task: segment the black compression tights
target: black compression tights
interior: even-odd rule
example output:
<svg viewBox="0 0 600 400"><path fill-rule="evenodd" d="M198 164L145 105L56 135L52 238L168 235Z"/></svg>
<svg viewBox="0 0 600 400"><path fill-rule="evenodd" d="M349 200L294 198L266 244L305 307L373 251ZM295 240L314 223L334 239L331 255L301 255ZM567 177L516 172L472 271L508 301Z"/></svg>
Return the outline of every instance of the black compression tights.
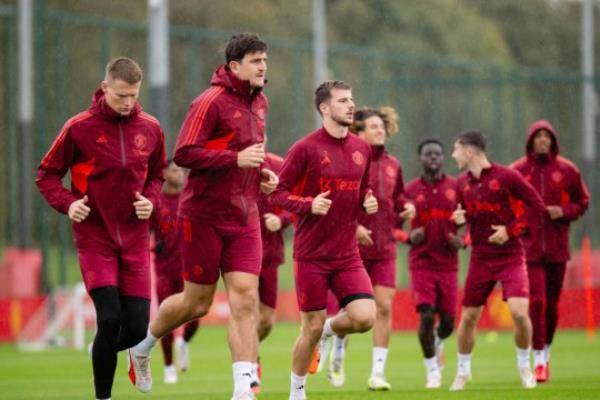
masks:
<svg viewBox="0 0 600 400"><path fill-rule="evenodd" d="M420 315L420 324L418 333L423 353L425 358L432 358L435 354L435 339L434 335L435 317L435 309L430 305L423 305L425 304L417 306L417 311ZM452 315L444 314L440 314L440 320L437 330L437 334L440 339L446 339L452 332L454 324L454 318Z"/></svg>
<svg viewBox="0 0 600 400"><path fill-rule="evenodd" d="M93 301L97 316L97 332L93 343L92 358L96 399L107 399L111 397L111 392L117 361L117 352L132 347L141 341L146 335L148 329L150 301L141 297L121 296L116 286L107 286L91 290L90 295Z"/></svg>

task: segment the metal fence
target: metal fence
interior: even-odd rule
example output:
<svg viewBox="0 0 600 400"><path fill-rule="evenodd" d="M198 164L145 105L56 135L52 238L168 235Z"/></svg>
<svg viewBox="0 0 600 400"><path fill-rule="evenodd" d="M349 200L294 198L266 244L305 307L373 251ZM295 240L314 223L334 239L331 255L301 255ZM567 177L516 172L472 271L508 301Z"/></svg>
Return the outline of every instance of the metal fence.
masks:
<svg viewBox="0 0 600 400"><path fill-rule="evenodd" d="M474 127L482 129L489 137L491 158L507 164L523 154L526 128L536 119L550 119L559 131L563 154L581 166L581 76L577 73L525 69L461 61L431 56L417 56L379 49L344 45L329 45L330 77L351 82L356 105L391 105L399 112L401 133L390 142L389 150L401 160L407 179L417 175L416 146L425 137L437 137L450 147L454 136L458 131ZM112 57L124 54L139 61L147 70L147 26L145 22L95 17L43 8L43 2L36 2L35 26L35 156L39 161L67 118L87 107L92 94L102 78L104 65ZM269 148L283 155L293 142L314 128L312 50L311 40L264 37L269 44L269 82L266 89L271 106L268 122ZM19 182L17 178L16 139L16 83L17 72L15 7L0 5L0 124L0 187L5 188L0 193L0 247L9 244L16 224L14 209L18 208L17 185L33 185L33 176L30 182ZM171 126L163 127L172 144L190 102L208 85L212 72L224 57L217 50L232 33L189 26L172 25L170 33L171 59L170 116ZM36 194L35 205L35 243L42 248L46 268L50 263L62 266L74 259L68 222L53 211ZM56 277L44 276L45 289L68 280L67 272L63 266ZM149 106L149 90L143 86L140 102ZM447 151L447 169L451 174L457 171Z"/></svg>

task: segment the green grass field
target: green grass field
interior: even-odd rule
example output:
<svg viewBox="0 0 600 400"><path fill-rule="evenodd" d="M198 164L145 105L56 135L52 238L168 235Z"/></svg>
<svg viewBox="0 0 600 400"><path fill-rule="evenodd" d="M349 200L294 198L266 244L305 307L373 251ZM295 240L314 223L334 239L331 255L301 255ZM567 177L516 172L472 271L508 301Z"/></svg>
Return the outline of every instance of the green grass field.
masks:
<svg viewBox="0 0 600 400"><path fill-rule="evenodd" d="M455 372L455 336L451 337L446 346L447 366L444 371L443 390L424 390L424 370L416 335L407 333L393 334L386 374L394 389L387 393L374 393L366 390L366 383L370 369L370 335L355 335L350 341L346 366L347 384L341 389L330 387L325 372L309 378L307 386L309 399L337 399L348 400L379 399L530 399L600 399L600 347L597 341L590 341L581 331L560 331L553 349L552 380L532 391L521 390L516 368L515 353L510 333L502 333L496 338L483 332L479 335L473 362L473 380L464 393L452 393L447 391ZM0 399L93 399L90 359L87 353L68 349L53 349L39 353L19 353L12 346L4 345L0 347ZM181 376L178 385L166 385L162 383L162 356L158 347L154 350L152 365L155 381L153 391L148 395L139 394L127 380L125 355L120 356L112 399L228 399L231 393L231 370L226 341L226 330L221 327L206 327L199 331L192 345L191 370ZM287 399L289 385L290 350L299 327L293 324L283 324L276 327L261 349L264 370L261 399Z"/></svg>

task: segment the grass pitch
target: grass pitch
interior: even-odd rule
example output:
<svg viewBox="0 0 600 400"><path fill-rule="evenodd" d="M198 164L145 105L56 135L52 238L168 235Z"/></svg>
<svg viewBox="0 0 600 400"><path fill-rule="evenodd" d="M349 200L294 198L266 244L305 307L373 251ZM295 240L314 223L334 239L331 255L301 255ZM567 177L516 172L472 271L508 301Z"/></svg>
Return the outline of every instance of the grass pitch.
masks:
<svg viewBox="0 0 600 400"><path fill-rule="evenodd" d="M473 380L463 393L450 393L448 388L455 374L456 344L454 335L446 342L447 365L443 372L443 388L439 390L424 390L424 369L416 333L397 333L392 336L386 374L393 387L391 392L368 392L366 386L371 364L371 334L355 335L350 340L346 365L347 382L343 388L334 388L328 384L325 372L309 377L307 388L310 399L362 400L367 399L495 399L600 399L600 347L597 340L589 340L582 331L559 331L552 352L551 381L531 391L521 390L516 366L516 356L510 333L491 334L484 332L479 333L473 360ZM0 399L93 399L91 364L88 354L69 349L53 349L38 353L19 353L11 346L3 344L0 348ZM154 350L152 364L154 379L154 390L148 395L139 394L127 379L125 354L120 354L113 392L113 399L230 399L232 382L230 361L226 343L226 330L222 327L201 327L192 344L191 370L179 376L179 384L166 386L162 381L162 356L159 346ZM263 361L263 376L261 400L288 399L291 348L299 328L294 324L283 324L277 326L261 348L261 357Z"/></svg>

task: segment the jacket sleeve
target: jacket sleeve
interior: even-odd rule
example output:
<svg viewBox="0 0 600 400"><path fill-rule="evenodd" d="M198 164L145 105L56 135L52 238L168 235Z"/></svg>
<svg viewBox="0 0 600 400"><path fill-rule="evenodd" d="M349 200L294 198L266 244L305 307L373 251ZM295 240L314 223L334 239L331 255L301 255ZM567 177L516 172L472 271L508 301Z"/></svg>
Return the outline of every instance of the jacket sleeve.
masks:
<svg viewBox="0 0 600 400"><path fill-rule="evenodd" d="M163 172L166 166L166 155L164 135L161 129L159 133L160 136L159 141L153 152L151 154L148 163L148 172L143 192L143 196L149 199L152 203L154 207L153 213L157 212L159 207L161 190L164 181Z"/></svg>
<svg viewBox="0 0 600 400"><path fill-rule="evenodd" d="M565 202L567 204L562 204L561 207L563 211L563 215L562 219L569 221L576 220L584 214L588 207L590 198L588 190L579 172L575 171L576 176L575 180L569 189L569 201Z"/></svg>
<svg viewBox="0 0 600 400"><path fill-rule="evenodd" d="M528 219L532 219L538 221L545 217L546 210L542 199L536 190L517 172L513 170L509 177L508 193L510 205L513 211L514 219L507 223L507 231L510 237L519 237L526 233L528 229Z"/></svg>
<svg viewBox="0 0 600 400"><path fill-rule="evenodd" d="M399 164L397 173L396 182L393 194L395 215L396 217L395 226L401 227L404 221L398 214L403 211L404 207L407 202L407 198L405 196L405 189L403 177L403 173L402 169Z"/></svg>
<svg viewBox="0 0 600 400"><path fill-rule="evenodd" d="M189 109L178 137L174 157L174 161L181 167L198 170L211 170L225 168L237 167L237 152L227 149L228 141L232 139L226 135L222 137L213 137L218 126L219 115L218 108L214 101L214 97L208 95L197 101L193 102ZM232 132L228 135L232 136L236 133Z"/></svg>
<svg viewBox="0 0 600 400"><path fill-rule="evenodd" d="M371 156L371 152L369 148L366 159L365 171L362 178L360 188L360 193L359 197L361 206L360 208L364 210L362 206L366 195L369 191L372 191L370 180Z"/></svg>
<svg viewBox="0 0 600 400"><path fill-rule="evenodd" d="M299 146L293 146L290 150L284 161L279 177L279 183L276 189L271 195L273 204L297 215L309 214L311 212L313 197L305 197L301 196L307 167L307 162L305 154Z"/></svg>
<svg viewBox="0 0 600 400"><path fill-rule="evenodd" d="M37 170L36 184L40 192L51 207L64 214L68 213L69 206L78 199L72 192L64 187L61 180L74 162L75 154L75 147L70 132L70 128L65 125L47 153L42 160Z"/></svg>

